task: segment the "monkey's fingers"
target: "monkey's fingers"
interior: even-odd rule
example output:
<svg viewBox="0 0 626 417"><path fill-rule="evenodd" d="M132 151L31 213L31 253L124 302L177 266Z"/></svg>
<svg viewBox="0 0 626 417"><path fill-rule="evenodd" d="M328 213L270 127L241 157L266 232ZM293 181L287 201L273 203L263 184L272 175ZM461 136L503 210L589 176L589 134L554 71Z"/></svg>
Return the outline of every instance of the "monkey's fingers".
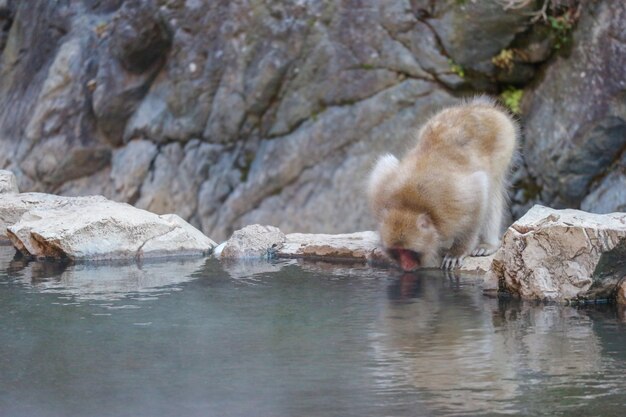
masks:
<svg viewBox="0 0 626 417"><path fill-rule="evenodd" d="M480 244L472 251L471 255L474 256L488 256L494 253L497 249L497 247L491 245L485 244Z"/></svg>
<svg viewBox="0 0 626 417"><path fill-rule="evenodd" d="M449 270L454 269L461 266L465 255L458 256L453 256L449 254L446 254L443 260L441 267L442 269Z"/></svg>

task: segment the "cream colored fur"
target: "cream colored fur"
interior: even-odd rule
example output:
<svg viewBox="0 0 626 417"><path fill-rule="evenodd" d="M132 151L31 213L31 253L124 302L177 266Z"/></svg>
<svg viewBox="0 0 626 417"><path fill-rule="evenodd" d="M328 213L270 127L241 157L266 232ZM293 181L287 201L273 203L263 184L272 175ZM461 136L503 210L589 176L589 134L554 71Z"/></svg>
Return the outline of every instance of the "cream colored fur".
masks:
<svg viewBox="0 0 626 417"><path fill-rule="evenodd" d="M481 97L464 104L444 109L431 118L420 130L414 147L400 160L389 154L381 157L370 174L367 192L371 209L378 223L384 249L402 248L418 253L422 258L421 266L435 266L439 261L438 254L449 245L441 266L446 269L457 267L467 255L481 256L493 253L499 245L503 213L506 207L506 185L512 159L517 146L519 128L511 116L489 99Z"/></svg>

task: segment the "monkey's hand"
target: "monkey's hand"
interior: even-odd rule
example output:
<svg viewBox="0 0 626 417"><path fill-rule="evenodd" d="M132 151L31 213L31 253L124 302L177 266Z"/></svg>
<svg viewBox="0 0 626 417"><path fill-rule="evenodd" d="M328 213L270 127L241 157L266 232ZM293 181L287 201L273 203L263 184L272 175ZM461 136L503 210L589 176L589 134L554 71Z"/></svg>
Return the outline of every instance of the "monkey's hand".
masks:
<svg viewBox="0 0 626 417"><path fill-rule="evenodd" d="M480 243L482 244L477 245L470 255L475 256L487 256L492 254L499 248L497 247L499 246L485 243Z"/></svg>
<svg viewBox="0 0 626 417"><path fill-rule="evenodd" d="M441 268L445 270L451 270L461 266L466 255L464 255L456 256L449 252L445 255L442 263Z"/></svg>

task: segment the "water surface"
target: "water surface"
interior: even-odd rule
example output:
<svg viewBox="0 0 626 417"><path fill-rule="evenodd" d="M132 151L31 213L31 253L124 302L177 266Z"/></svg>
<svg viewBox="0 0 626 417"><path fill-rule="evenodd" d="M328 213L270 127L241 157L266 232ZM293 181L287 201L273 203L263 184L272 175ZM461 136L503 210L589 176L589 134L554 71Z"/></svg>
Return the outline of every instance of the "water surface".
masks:
<svg viewBox="0 0 626 417"><path fill-rule="evenodd" d="M13 249L0 246L0 416L324 416L587 415L622 416L626 400L626 327L623 312L607 305L583 309L559 306L541 306L484 297L471 277L449 278L438 272L407 275L364 267L287 263L220 264L212 259L123 265L74 265L13 259Z"/></svg>

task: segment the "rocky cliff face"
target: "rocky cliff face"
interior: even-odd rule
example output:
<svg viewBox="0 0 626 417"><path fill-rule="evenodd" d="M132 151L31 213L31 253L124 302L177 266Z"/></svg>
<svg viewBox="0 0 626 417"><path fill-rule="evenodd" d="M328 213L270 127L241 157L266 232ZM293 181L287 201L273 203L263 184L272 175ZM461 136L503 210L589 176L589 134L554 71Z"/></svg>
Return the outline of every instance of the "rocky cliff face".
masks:
<svg viewBox="0 0 626 417"><path fill-rule="evenodd" d="M557 208L576 207L595 212L626 211L626 107L626 4L622 2L591 2L585 7L573 36L570 50L565 54L556 56L539 81L532 86L523 104L525 119L526 138L523 150L531 177L535 179L538 193L535 198Z"/></svg>
<svg viewBox="0 0 626 417"><path fill-rule="evenodd" d="M434 111L474 92L497 93L507 85L532 86L523 102L526 164L517 176L519 190L513 201L520 207L539 201L603 211L622 209L626 205L624 75L624 21L626 6L618 0L585 2L569 54L553 54L560 31L530 20L531 6L507 11L506 1L350 0L337 1L67 0L36 2L0 1L0 167L15 171L22 191L44 191L72 195L99 194L159 213L175 212L218 240L227 237L233 230L250 223L274 224L286 232L349 232L374 227L362 195L363 182L375 156L387 151L401 155L410 144L412 132Z"/></svg>

